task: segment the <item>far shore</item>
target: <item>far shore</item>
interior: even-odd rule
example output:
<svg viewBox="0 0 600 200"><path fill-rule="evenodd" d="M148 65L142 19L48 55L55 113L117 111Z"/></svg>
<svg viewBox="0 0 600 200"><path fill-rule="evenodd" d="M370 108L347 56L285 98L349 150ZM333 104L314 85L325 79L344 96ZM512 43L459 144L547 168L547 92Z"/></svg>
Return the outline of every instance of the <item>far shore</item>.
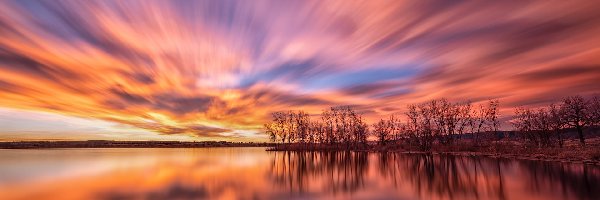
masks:
<svg viewBox="0 0 600 200"><path fill-rule="evenodd" d="M525 145L515 141L485 142L475 146L471 141L458 141L452 145L434 145L431 150L425 151L404 143L392 141L384 145L373 142L366 144L356 144L352 145L344 144L313 144L291 143L280 144L270 143L242 142L210 141L193 142L171 141L123 141L101 140L73 141L34 141L0 142L0 149L42 149L65 148L203 148L226 147L267 147L267 151L323 152L347 151L360 152L421 154L444 155L473 156L481 156L497 158L547 161L559 162L582 163L596 165L600 165L600 137L588 138L589 143L585 147L581 147L576 140L567 141L564 147L546 147L542 148Z"/></svg>
<svg viewBox="0 0 600 200"><path fill-rule="evenodd" d="M201 141L197 142L177 141L124 141L102 140L87 140L85 141L27 141L5 142L0 142L0 149L35 149L58 148L199 148L222 147L270 147L274 145L270 143L242 142L212 141Z"/></svg>

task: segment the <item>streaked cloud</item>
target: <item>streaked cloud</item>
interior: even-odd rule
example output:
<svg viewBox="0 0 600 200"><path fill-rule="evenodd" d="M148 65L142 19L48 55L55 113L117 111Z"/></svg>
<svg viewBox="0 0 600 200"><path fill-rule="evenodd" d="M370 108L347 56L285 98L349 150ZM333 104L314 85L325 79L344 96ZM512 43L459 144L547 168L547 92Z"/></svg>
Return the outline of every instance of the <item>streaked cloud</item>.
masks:
<svg viewBox="0 0 600 200"><path fill-rule="evenodd" d="M201 139L264 140L259 129L273 111L289 109L304 109L314 113L333 105L354 105L371 118L404 111L404 104L445 96L454 100L501 98L503 115L510 115L514 106L543 104L571 94L588 94L600 92L600 13L600 4L592 1L538 2L510 1L430 1L408 2L385 1L64 1L18 1L0 2L0 107L48 113L127 126L172 138L182 136ZM3 114L3 121L17 121ZM0 127L0 135L8 132Z"/></svg>

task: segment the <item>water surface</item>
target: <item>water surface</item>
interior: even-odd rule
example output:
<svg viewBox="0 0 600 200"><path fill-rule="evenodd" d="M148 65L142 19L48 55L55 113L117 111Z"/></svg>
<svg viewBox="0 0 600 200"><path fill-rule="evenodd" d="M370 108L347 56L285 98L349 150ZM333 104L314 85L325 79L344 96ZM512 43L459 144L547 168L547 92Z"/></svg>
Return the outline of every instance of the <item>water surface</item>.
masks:
<svg viewBox="0 0 600 200"><path fill-rule="evenodd" d="M13 199L600 199L600 168L596 166L563 163L454 156L443 156L346 152L328 153L265 152L263 148L205 148L201 149L54 149L0 150L0 199Z"/></svg>

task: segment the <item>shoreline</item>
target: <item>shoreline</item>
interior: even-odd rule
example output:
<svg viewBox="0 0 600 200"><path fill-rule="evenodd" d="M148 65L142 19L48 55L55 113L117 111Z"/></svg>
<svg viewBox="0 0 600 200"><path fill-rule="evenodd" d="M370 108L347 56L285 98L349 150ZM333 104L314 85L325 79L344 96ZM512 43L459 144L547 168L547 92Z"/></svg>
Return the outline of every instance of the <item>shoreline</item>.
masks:
<svg viewBox="0 0 600 200"><path fill-rule="evenodd" d="M267 151L281 151L304 152L327 152L346 151L357 152L380 153L426 154L437 155L472 156L477 156L495 158L540 161L568 163L577 163L600 166L600 145L596 144L589 144L585 147L579 146L575 141L561 148L559 147L529 147L525 145L517 145L509 143L505 143L487 144L476 146L466 143L451 145L434 145L430 151L423 151L415 148L411 148L401 144L377 145L373 145L350 147L346 147L343 145L317 145L313 146L293 144L281 144L268 148Z"/></svg>
<svg viewBox="0 0 600 200"><path fill-rule="evenodd" d="M393 143L385 145L371 144L365 145L329 144L325 145L321 144L302 144L296 143L290 144L258 143L226 142L222 141L218 142L211 141L197 142L159 141L24 141L20 142L0 142L0 149L47 149L92 148L208 148L231 147L265 147L267 151L315 152L339 152L344 151L378 153L428 154L435 155L476 156L495 158L570 163L578 163L594 165L600 165L600 143L596 143L590 144L585 147L579 146L575 141L562 148L556 147L528 147L524 145L517 145L509 143L484 144L478 146L474 146L467 142L458 143L454 145L434 145L430 151L423 151L407 145Z"/></svg>
<svg viewBox="0 0 600 200"><path fill-rule="evenodd" d="M399 152L397 153L412 154L422 154L443 155L462 156L485 157L501 159L510 159L521 160L536 161L551 162L570 163L591 165L595 165L600 166L600 160L578 159L556 158L552 158L545 155L526 155L504 154L499 154L479 152L411 152L405 151L403 152Z"/></svg>
<svg viewBox="0 0 600 200"><path fill-rule="evenodd" d="M223 147L270 147L274 145L271 143L237 142L213 141L191 142L169 141L115 141L93 140L88 141L30 141L8 142L0 142L0 149L45 149L68 148L200 148Z"/></svg>

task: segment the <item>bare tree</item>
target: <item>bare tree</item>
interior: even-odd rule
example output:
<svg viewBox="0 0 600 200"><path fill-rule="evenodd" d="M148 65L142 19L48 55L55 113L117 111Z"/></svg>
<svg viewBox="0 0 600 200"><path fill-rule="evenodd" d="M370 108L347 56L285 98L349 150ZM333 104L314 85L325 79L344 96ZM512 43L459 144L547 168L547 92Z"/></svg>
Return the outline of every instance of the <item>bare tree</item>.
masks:
<svg viewBox="0 0 600 200"><path fill-rule="evenodd" d="M353 125L354 124L353 128L354 134L355 139L354 139L356 143L361 143L359 144L365 145L367 144L367 140L368 134L369 132L367 123L363 120L361 116L353 117L354 121Z"/></svg>
<svg viewBox="0 0 600 200"><path fill-rule="evenodd" d="M538 146L549 146L550 144L550 137L551 125L550 116L546 110L545 108L541 108L536 111L535 112L533 116L533 128L537 138L539 142Z"/></svg>
<svg viewBox="0 0 600 200"><path fill-rule="evenodd" d="M373 132L378 139L379 143L383 145L384 144L388 141L390 134L390 123L387 121L383 119L380 120L380 121L374 124L373 125Z"/></svg>
<svg viewBox="0 0 600 200"><path fill-rule="evenodd" d="M445 113L447 110L447 101L444 99L434 99L422 105L422 109L428 110L427 111L428 118L431 120L431 134L436 137L438 141L442 141L445 134Z"/></svg>
<svg viewBox="0 0 600 200"><path fill-rule="evenodd" d="M487 111L486 115L486 119L489 123L490 127L490 130L494 130L493 131L496 136L498 140L500 136L498 135L499 121L499 100L495 99L496 100L490 100L488 103Z"/></svg>
<svg viewBox="0 0 600 200"><path fill-rule="evenodd" d="M285 126L286 128L287 118L287 114L283 112L275 112L272 113L273 121L264 127L272 134L271 137L276 142L278 137L279 138L283 144L285 141L288 135Z"/></svg>
<svg viewBox="0 0 600 200"><path fill-rule="evenodd" d="M486 107L482 104L480 104L477 110L474 111L474 117L475 115L474 122L475 122L474 125L476 126L473 126L475 130L475 141L474 139L475 144L479 144L479 136L480 134L483 130L485 124L486 124L488 116L487 115L488 113Z"/></svg>
<svg viewBox="0 0 600 200"><path fill-rule="evenodd" d="M302 143L307 143L309 138L310 124L309 125L310 120L309 116L306 112L302 111L298 111L294 116L295 116L296 136L298 141Z"/></svg>
<svg viewBox="0 0 600 200"><path fill-rule="evenodd" d="M590 101L590 114L591 124L598 126L600 126L600 96L594 96Z"/></svg>
<svg viewBox="0 0 600 200"><path fill-rule="evenodd" d="M323 143L323 137L324 139L323 133L324 135L323 127L322 123L320 121L316 120L311 120L309 123L309 127L310 133L308 137L311 144L312 143Z"/></svg>
<svg viewBox="0 0 600 200"><path fill-rule="evenodd" d="M578 133L578 135L581 145L585 146L585 140L583 132L583 128L591 124L590 116L588 107L586 106L586 102L583 97L579 96L571 96L564 99L562 105L562 109L564 113L564 118L567 125L576 129Z"/></svg>
<svg viewBox="0 0 600 200"><path fill-rule="evenodd" d="M420 128L419 117L419 113L415 104L408 105L407 110L405 114L407 118L406 130L406 134L408 135L411 140L410 142L412 143L416 143L417 142Z"/></svg>
<svg viewBox="0 0 600 200"><path fill-rule="evenodd" d="M455 133L458 126L460 126L460 116L461 108L459 104L455 104L447 103L446 110L444 118L445 122L446 136L447 140L446 141L447 143L451 143L453 142Z"/></svg>
<svg viewBox="0 0 600 200"><path fill-rule="evenodd" d="M472 107L471 102L467 102L458 106L458 120L457 118L458 124L458 134L464 134L467 130L467 128L473 124Z"/></svg>
<svg viewBox="0 0 600 200"><path fill-rule="evenodd" d="M398 140L401 134L402 134L401 131L402 131L401 122L399 118L398 119L394 114L390 115L388 122L390 127L390 139L394 140Z"/></svg>
<svg viewBox="0 0 600 200"><path fill-rule="evenodd" d="M325 127L323 122L321 121L314 121L313 123L314 133L316 134L315 137L315 142L321 143L325 143L326 142L325 133Z"/></svg>
<svg viewBox="0 0 600 200"><path fill-rule="evenodd" d="M335 139L334 129L335 129L334 125L335 121L334 113L332 111L328 110L324 110L321 115L324 125L324 129L325 135L324 133L325 138L324 142L330 143L330 144L334 143Z"/></svg>
<svg viewBox="0 0 600 200"><path fill-rule="evenodd" d="M428 106L427 104L421 104L417 107L419 108L420 122L419 139L420 143L420 147L424 150L430 150L432 146L436 130L435 130L433 118L433 113L432 106Z"/></svg>
<svg viewBox="0 0 600 200"><path fill-rule="evenodd" d="M554 104L550 104L548 107L548 111L550 123L551 130L554 132L557 138L558 143L560 147L563 147L564 143L562 135L562 129L564 128L565 124L562 113L559 107Z"/></svg>
<svg viewBox="0 0 600 200"><path fill-rule="evenodd" d="M521 107L519 107L515 109L515 114L513 117L512 123L516 130L523 134L529 142L537 146L539 143L537 138L535 134L533 134L534 127L533 123L534 113L529 109Z"/></svg>
<svg viewBox="0 0 600 200"><path fill-rule="evenodd" d="M266 123L263 125L263 129L264 127L266 133L269 137L270 141L275 142L276 142L277 138L276 130L275 129L273 124L271 123Z"/></svg>

